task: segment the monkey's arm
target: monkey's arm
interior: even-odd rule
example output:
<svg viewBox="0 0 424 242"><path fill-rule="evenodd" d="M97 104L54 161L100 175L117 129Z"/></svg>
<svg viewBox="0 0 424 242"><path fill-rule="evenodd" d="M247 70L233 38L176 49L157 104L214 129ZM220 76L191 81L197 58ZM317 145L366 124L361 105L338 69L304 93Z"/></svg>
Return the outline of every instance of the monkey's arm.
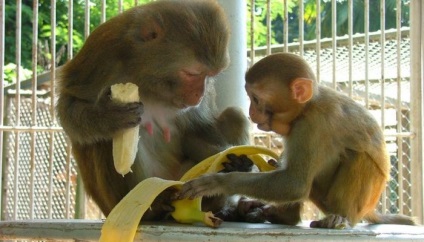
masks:
<svg viewBox="0 0 424 242"><path fill-rule="evenodd" d="M260 173L246 173L234 172L226 174L216 174L204 176L186 183L181 192L181 197L187 197L208 196L220 194L225 194L229 195L236 194L245 195L250 197L269 201L288 202L301 200L308 197L315 177L317 173L329 166L327 162L332 159L331 148L331 142L323 142L318 133L312 132L308 133L308 139L304 138L305 131L300 125L292 131L292 136L287 139L285 151L280 159L286 164L286 167L272 172ZM313 153L309 147L314 145L321 140L321 149L315 149Z"/></svg>
<svg viewBox="0 0 424 242"><path fill-rule="evenodd" d="M86 100L64 93L61 94L58 100L57 109L61 124L71 139L71 140L82 144L87 143L93 143L100 140L105 140L112 139L113 136L117 131L138 125L141 121L141 116L143 112L143 106L141 102L127 103L120 103L110 100L110 92L105 92L97 101Z"/></svg>
<svg viewBox="0 0 424 242"><path fill-rule="evenodd" d="M297 201L306 198L310 189L310 185L306 182L292 182L297 179L283 170L278 170L273 172L259 173L247 173L241 172L221 173L203 176L197 179L192 180L184 184L179 197L184 198L188 197L192 198L200 196L212 196L222 194L230 195L237 194L245 195L254 198L270 201L286 202L293 201Z"/></svg>

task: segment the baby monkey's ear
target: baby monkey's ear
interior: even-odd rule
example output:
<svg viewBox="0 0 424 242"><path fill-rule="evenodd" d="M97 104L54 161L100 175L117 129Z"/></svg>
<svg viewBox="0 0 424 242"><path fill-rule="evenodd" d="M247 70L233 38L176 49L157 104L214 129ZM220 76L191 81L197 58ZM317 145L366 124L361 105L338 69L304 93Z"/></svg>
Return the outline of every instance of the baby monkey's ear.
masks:
<svg viewBox="0 0 424 242"><path fill-rule="evenodd" d="M305 103L309 101L313 96L313 85L314 85L312 80L304 78L296 78L290 85L290 89L292 93L292 97L299 103Z"/></svg>

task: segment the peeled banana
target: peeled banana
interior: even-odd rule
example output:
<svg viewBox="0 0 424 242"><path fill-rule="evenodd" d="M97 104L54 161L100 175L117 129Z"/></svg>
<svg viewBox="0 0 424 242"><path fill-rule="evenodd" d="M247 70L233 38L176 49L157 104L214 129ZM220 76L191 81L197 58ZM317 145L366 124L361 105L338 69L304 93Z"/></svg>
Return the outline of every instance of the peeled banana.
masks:
<svg viewBox="0 0 424 242"><path fill-rule="evenodd" d="M218 172L223 169L222 163L227 161L226 155L232 153L237 155L246 154L261 171L268 171L276 168L268 164L266 160L260 155L265 155L274 159L278 159L278 155L269 149L256 146L244 145L242 146L235 146L207 158L186 172L180 181L172 181L154 177L146 179L141 182L123 198L111 212L107 218L102 228L100 240L102 242L116 241L129 242L133 241L137 228L144 213L150 206L158 195L167 188L172 186L179 189L184 182L208 173ZM213 216L212 212L203 212L201 209L201 198L185 199L173 201L172 204L176 210L170 214L178 223L189 223L202 222L208 226L213 227L218 227L223 221Z"/></svg>
<svg viewBox="0 0 424 242"><path fill-rule="evenodd" d="M139 131L139 126L124 130L113 137L113 153L114 165L117 172L123 176L130 172L131 172L131 167L135 159L136 154L138 149ZM120 83L111 86L111 93L112 99L123 103L134 102L138 102L140 99L138 90L138 86L132 83Z"/></svg>
<svg viewBox="0 0 424 242"><path fill-rule="evenodd" d="M176 221L180 223L191 224L198 222L202 222L207 226L216 228L222 223L221 219L214 216L214 215L211 211L203 212L201 208L202 198L197 198L193 199L186 199L176 200L172 202L172 206L176 209L170 214Z"/></svg>

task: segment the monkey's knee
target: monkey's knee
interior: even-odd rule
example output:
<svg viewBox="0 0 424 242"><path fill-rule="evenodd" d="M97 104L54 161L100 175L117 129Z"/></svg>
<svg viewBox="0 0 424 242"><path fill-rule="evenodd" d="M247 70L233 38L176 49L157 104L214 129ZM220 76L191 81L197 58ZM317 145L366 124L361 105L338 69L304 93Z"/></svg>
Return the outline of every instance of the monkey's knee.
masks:
<svg viewBox="0 0 424 242"><path fill-rule="evenodd" d="M229 107L222 112L217 119L217 126L222 135L225 137L228 142L234 145L245 144L249 143L249 135L250 123L247 117L240 108L234 107Z"/></svg>

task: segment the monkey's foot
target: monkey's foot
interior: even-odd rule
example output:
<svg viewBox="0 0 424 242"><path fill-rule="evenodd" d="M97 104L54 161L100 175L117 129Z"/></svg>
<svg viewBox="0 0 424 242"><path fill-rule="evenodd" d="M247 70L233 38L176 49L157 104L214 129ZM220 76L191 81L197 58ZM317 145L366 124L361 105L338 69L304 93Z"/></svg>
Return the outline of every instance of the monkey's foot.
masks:
<svg viewBox="0 0 424 242"><path fill-rule="evenodd" d="M312 221L310 225L311 228L324 228L339 229L343 229L350 228L348 220L346 218L339 215L337 215L331 214L324 218L324 219L316 221Z"/></svg>

